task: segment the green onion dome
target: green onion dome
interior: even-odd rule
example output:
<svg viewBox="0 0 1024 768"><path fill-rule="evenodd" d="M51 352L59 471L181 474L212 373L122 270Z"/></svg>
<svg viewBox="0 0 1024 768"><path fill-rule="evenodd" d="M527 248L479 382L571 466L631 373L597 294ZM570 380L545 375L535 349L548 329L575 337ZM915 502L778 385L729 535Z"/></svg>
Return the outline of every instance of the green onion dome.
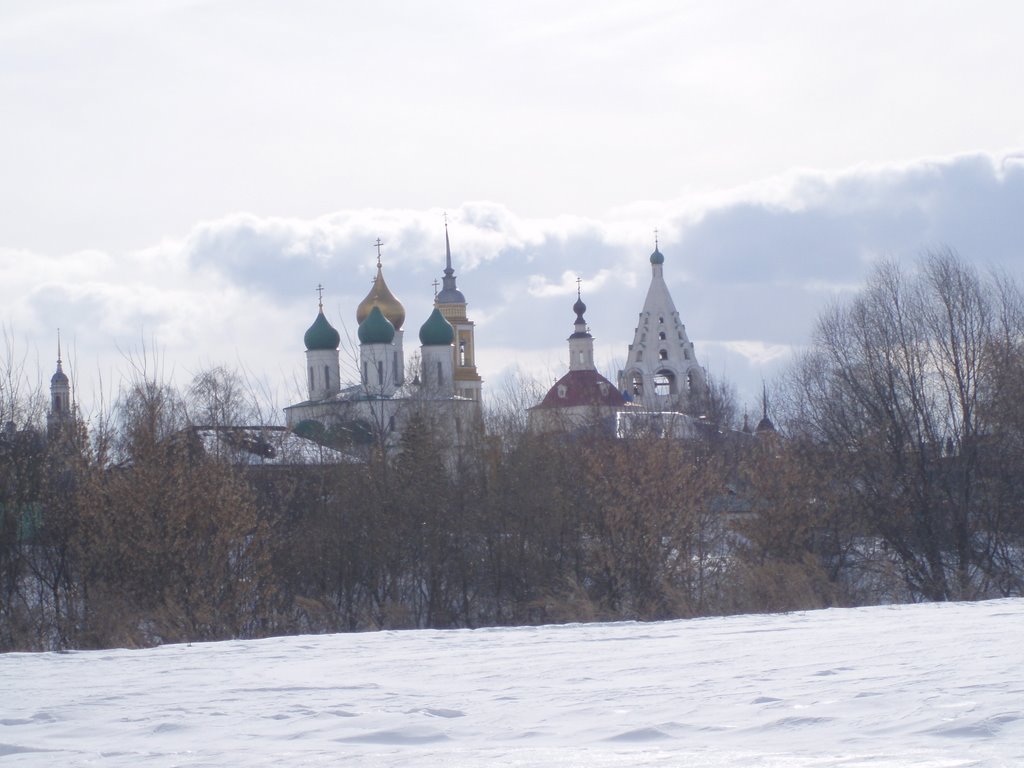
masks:
<svg viewBox="0 0 1024 768"><path fill-rule="evenodd" d="M435 307L425 323L420 327L419 336L421 344L425 346L450 346L454 339L454 330L451 324L444 318L439 309Z"/></svg>
<svg viewBox="0 0 1024 768"><path fill-rule="evenodd" d="M358 328L357 335L361 344L388 344L392 343L396 332L395 327L384 315L379 306L373 306L366 319L361 322Z"/></svg>
<svg viewBox="0 0 1024 768"><path fill-rule="evenodd" d="M336 350L340 343L340 335L328 322L321 308L316 318L304 335L304 343L308 351L319 350Z"/></svg>
<svg viewBox="0 0 1024 768"><path fill-rule="evenodd" d="M664 257L662 253L656 248L650 256L650 261L652 265L660 265L664 263Z"/></svg>

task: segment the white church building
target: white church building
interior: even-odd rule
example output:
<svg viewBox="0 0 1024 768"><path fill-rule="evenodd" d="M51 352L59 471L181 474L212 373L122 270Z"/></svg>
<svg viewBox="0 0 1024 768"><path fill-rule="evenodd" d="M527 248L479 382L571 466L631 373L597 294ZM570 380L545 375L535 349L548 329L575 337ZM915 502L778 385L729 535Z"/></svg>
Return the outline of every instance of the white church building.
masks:
<svg viewBox="0 0 1024 768"><path fill-rule="evenodd" d="M304 335L308 399L284 408L287 426L301 433L341 443L396 445L408 420L417 414L443 431L450 445L456 447L480 431L482 383L474 362L474 324L467 318L467 301L456 285L446 224L446 264L443 281L444 289L436 295L434 308L419 330L419 369L410 381L407 376L404 343L405 308L388 286L384 277L381 256L381 243L378 239L377 273L370 290L356 309L359 382L343 387L339 358L340 335L325 316L321 299L316 317Z"/></svg>

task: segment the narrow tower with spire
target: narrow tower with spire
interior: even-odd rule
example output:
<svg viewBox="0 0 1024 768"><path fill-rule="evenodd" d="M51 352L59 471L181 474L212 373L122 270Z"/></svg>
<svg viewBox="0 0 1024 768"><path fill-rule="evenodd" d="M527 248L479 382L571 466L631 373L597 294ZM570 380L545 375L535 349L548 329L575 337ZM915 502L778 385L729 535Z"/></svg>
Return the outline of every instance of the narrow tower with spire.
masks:
<svg viewBox="0 0 1024 768"><path fill-rule="evenodd" d="M454 389L455 395L479 402L482 394L482 380L475 365L475 344L474 323L467 318L467 304L464 294L457 289L455 273L452 264L450 241L446 216L445 223L446 263L442 280L442 289L435 298L435 306L455 330L453 349Z"/></svg>
<svg viewBox="0 0 1024 768"><path fill-rule="evenodd" d="M58 328L57 337L57 355L56 372L51 376L50 387L51 400L47 420L48 435L53 438L60 434L65 426L71 419L72 414L71 391L69 377L63 372L60 333Z"/></svg>

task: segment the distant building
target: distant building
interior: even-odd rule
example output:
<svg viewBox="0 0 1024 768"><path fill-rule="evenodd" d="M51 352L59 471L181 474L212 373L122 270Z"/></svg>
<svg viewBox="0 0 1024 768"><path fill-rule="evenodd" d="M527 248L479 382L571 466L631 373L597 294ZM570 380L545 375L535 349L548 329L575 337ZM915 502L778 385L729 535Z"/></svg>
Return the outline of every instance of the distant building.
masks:
<svg viewBox="0 0 1024 768"><path fill-rule="evenodd" d="M600 426L610 430L615 428L616 413L626 405L626 400L613 384L596 370L593 351L593 338L584 317L587 308L578 289L578 296L572 310L576 313L573 332L568 339L570 360L569 371L554 384L539 404L530 409L528 423L533 432L572 431Z"/></svg>
<svg viewBox="0 0 1024 768"><path fill-rule="evenodd" d="M435 298L435 307L419 330L419 369L410 381L407 376L404 346L405 308L385 283L378 240L377 273L370 291L356 309L360 381L342 386L339 357L340 336L325 317L321 300L316 318L305 334L308 399L284 408L287 426L303 434L314 435L338 445L374 444L392 448L400 438L405 423L416 413L442 432L451 447L462 445L482 429L481 398L482 381L476 370L474 324L467 318L465 298L456 285L446 224L446 263L442 290Z"/></svg>

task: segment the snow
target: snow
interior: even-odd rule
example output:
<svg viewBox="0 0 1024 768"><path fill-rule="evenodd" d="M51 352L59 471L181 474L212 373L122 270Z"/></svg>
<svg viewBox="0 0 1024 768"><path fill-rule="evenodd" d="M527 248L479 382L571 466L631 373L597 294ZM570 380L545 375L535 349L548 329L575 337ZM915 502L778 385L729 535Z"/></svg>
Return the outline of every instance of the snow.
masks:
<svg viewBox="0 0 1024 768"><path fill-rule="evenodd" d="M874 768L908 766L939 768L1024 765L1024 599L972 603L860 608L641 624L626 623L447 631L413 631L282 638L123 650L0 655L0 766L334 766L626 766Z"/></svg>

